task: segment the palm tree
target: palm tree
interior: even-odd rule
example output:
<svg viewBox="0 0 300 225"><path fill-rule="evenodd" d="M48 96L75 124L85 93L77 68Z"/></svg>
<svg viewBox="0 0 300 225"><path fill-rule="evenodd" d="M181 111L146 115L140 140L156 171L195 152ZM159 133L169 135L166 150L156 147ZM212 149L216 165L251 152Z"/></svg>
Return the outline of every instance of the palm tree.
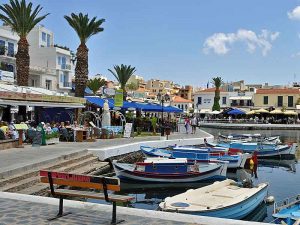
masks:
<svg viewBox="0 0 300 225"><path fill-rule="evenodd" d="M93 78L95 79L91 79L87 81L87 87L90 88L94 95L96 95L97 91L103 86L107 83L106 82L104 79L98 78Z"/></svg>
<svg viewBox="0 0 300 225"><path fill-rule="evenodd" d="M12 28L12 30L18 34L20 38L18 42L18 50L16 56L17 78L17 84L21 86L28 86L29 70L30 61L29 50L29 45L27 40L27 36L32 29L49 14L46 14L42 16L38 16L43 7L39 5L33 9L33 4L30 2L27 4L25 0L10 0L9 4L0 5L0 18L4 23Z"/></svg>
<svg viewBox="0 0 300 225"><path fill-rule="evenodd" d="M88 14L84 15L82 13L76 14L72 13L71 16L64 16L64 17L72 28L74 29L78 36L80 40L80 44L77 49L76 57L75 78L75 97L84 97L84 94L88 77L88 49L86 45L87 40L92 36L104 30L101 26L105 19L99 19L98 21L96 16L89 20Z"/></svg>
<svg viewBox="0 0 300 225"><path fill-rule="evenodd" d="M220 111L220 106L219 102L220 98L220 86L222 85L223 81L221 77L216 77L212 79L214 80L213 81L212 83L214 84L215 88L215 90L214 103L212 109L214 112L215 110Z"/></svg>
<svg viewBox="0 0 300 225"><path fill-rule="evenodd" d="M112 73L119 83L123 92L123 99L126 100L126 84L131 76L133 75L136 70L135 67L131 67L131 65L125 65L121 64L121 66L115 65L114 68L115 71L113 71L109 69L108 70Z"/></svg>

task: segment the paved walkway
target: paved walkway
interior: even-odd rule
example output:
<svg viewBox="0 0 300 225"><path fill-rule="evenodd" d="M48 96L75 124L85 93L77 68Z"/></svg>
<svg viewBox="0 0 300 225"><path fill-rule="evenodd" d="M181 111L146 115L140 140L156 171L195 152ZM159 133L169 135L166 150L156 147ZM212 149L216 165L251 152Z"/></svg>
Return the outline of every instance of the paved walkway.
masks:
<svg viewBox="0 0 300 225"><path fill-rule="evenodd" d="M29 225L44 225L48 224L55 225L70 225L77 224L75 225L101 224L110 224L111 218L111 214L104 212L70 208L65 207L65 212L71 212L73 213L50 222L46 220L53 217L57 214L58 207L53 205L29 202L25 201L5 199L0 199L0 225L24 224ZM147 218L139 216L135 216L117 213L117 218L118 218L126 221L121 224L128 225L155 224L159 225L178 224L191 224L173 221L151 218Z"/></svg>
<svg viewBox="0 0 300 225"><path fill-rule="evenodd" d="M58 199L38 196L31 196L13 193L0 192L0 225L22 224L31 225L42 225L49 224L53 225L86 224L110 224L112 212L112 205L111 205L69 200L64 200L64 212L71 212L72 214L67 215L54 221L50 222L46 220L53 217L57 214L58 206ZM265 223L251 222L244 221L200 216L177 213L164 212L124 207L117 207L117 219L126 221L120 224L129 225L150 225L186 224L211 225L211 224L234 225L266 225Z"/></svg>
<svg viewBox="0 0 300 225"><path fill-rule="evenodd" d="M25 145L25 148L14 148L0 151L0 173L13 170L41 162L46 162L55 159L59 157L73 153L82 151L86 149L93 148L98 148L109 147L123 144L127 144L137 142L149 141L154 140L158 140L161 138L158 136L150 136L146 137L125 138L107 139L99 139L95 142L60 142L60 144L37 147L33 147L30 145ZM169 136L169 139L196 138L194 137L206 137L208 134L198 129L195 135L190 134L176 133Z"/></svg>

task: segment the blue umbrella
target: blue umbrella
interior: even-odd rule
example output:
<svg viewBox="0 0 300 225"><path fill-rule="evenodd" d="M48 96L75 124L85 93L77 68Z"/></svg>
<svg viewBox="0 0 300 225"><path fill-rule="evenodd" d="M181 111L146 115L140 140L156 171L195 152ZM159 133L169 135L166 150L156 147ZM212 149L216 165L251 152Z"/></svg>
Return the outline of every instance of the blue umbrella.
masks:
<svg viewBox="0 0 300 225"><path fill-rule="evenodd" d="M243 111L238 109L234 109L228 112L227 113L227 114L232 115L240 115L247 114Z"/></svg>

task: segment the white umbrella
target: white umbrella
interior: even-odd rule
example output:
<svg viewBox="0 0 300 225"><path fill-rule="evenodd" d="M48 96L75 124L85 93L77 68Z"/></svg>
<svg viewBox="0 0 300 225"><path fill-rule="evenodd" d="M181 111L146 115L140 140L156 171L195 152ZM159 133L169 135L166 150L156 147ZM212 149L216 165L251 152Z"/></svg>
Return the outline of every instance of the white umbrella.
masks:
<svg viewBox="0 0 300 225"><path fill-rule="evenodd" d="M294 116L298 115L298 113L294 111L290 110L285 111L283 114L286 115L294 115Z"/></svg>
<svg viewBox="0 0 300 225"><path fill-rule="evenodd" d="M283 114L283 112L281 110L277 109L274 110L269 113L272 114Z"/></svg>
<svg viewBox="0 0 300 225"><path fill-rule="evenodd" d="M221 113L220 111L215 110L210 113L211 114L217 115Z"/></svg>

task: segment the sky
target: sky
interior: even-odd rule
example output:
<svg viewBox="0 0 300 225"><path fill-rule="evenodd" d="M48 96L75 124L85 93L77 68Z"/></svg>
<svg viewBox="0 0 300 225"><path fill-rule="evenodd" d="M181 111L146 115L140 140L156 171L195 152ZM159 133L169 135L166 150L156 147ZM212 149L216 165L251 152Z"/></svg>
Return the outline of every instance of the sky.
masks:
<svg viewBox="0 0 300 225"><path fill-rule="evenodd" d="M89 50L89 75L102 74L113 80L113 76L107 70L115 65L123 63L136 67L136 74L148 79L153 78L171 80L182 85L193 85L203 88L212 77L219 76L225 81L244 80L249 83L287 84L296 81L300 81L300 0L158 0L31 0L35 5L40 4L43 8L42 13L51 13L42 23L46 27L54 32L56 44L65 45L76 51L79 42L78 38L73 30L68 25L63 16L81 12L90 16L105 19L103 25L104 31L90 38L87 43ZM0 0L1 4L8 0Z"/></svg>

